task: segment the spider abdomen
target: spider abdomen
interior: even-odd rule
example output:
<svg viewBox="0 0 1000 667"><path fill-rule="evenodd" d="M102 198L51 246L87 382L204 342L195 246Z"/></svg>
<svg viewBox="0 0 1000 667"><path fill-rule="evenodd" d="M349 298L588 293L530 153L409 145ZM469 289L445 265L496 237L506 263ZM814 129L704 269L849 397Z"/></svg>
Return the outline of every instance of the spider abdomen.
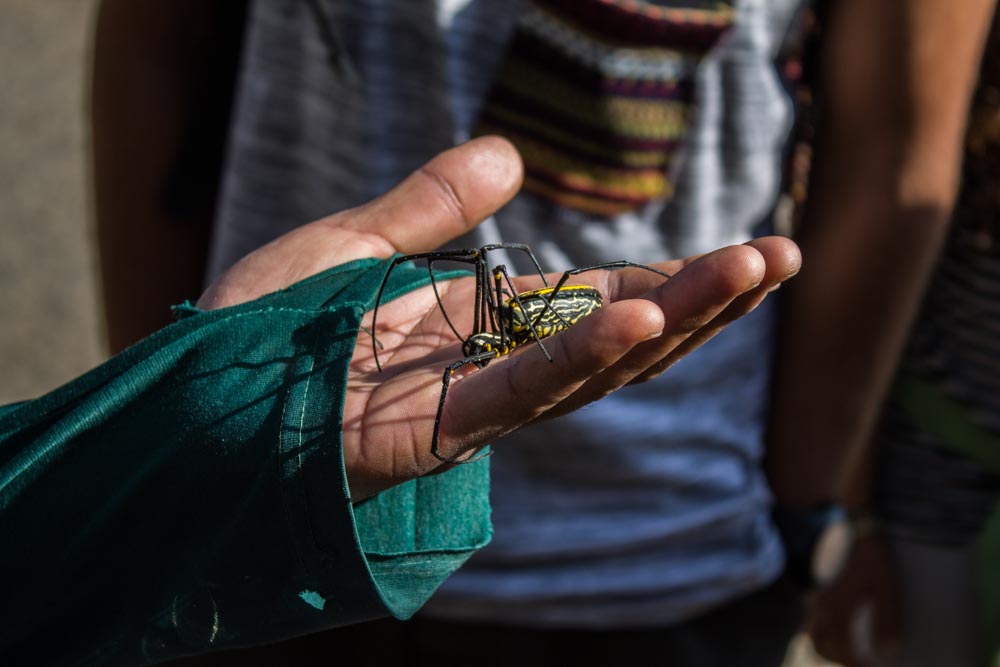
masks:
<svg viewBox="0 0 1000 667"><path fill-rule="evenodd" d="M539 339L547 338L571 326L603 306L603 298L600 292L593 287L577 285L563 285L557 293L549 287L518 294L517 299L512 298L507 300L504 306L509 318L512 347L531 342L535 340L531 330L532 325Z"/></svg>

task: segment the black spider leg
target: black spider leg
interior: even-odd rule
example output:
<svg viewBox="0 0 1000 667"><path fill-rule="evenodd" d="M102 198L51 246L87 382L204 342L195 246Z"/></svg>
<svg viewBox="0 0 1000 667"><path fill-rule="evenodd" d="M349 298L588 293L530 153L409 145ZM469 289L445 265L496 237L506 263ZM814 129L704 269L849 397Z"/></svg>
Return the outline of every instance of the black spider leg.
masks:
<svg viewBox="0 0 1000 667"><path fill-rule="evenodd" d="M497 308L493 301L488 282L488 267L485 255L480 255L480 260L477 264L476 287L476 316L474 320L473 335L483 333L488 330L495 333L497 328L495 313Z"/></svg>
<svg viewBox="0 0 1000 667"><path fill-rule="evenodd" d="M382 369L379 360L378 351L382 346L376 338L376 326L378 311L386 285L393 270L403 261L407 261L407 257L401 257L394 259L387 269L379 288L374 306L370 330L373 355L377 369L380 373Z"/></svg>
<svg viewBox="0 0 1000 667"><path fill-rule="evenodd" d="M431 448L432 455L443 463L454 464L465 464L474 462L492 454L492 452L481 453L469 459L460 461L453 457L443 457L438 448L440 425L450 383L454 372L469 363L477 364L495 359L500 355L498 350L492 350L467 357L451 364L445 368L442 380L442 389L433 429Z"/></svg>
<svg viewBox="0 0 1000 667"><path fill-rule="evenodd" d="M471 355L471 339L478 334L489 332L496 333L497 329L496 308L487 280L488 267L486 263L484 254L479 253L475 265L475 287L473 312L474 316L473 327L469 337L463 340L462 351L467 356Z"/></svg>
<svg viewBox="0 0 1000 667"><path fill-rule="evenodd" d="M547 279L536 257L530 247L524 244L512 243L496 243L482 246L480 249L484 255L485 262L485 255L490 251L499 249L512 250L518 250L524 252L532 262L545 287L549 286Z"/></svg>
<svg viewBox="0 0 1000 667"><path fill-rule="evenodd" d="M457 251L437 251L401 256L394 259L390 264L386 271L376 297L371 326L372 349L377 369L381 373L381 367L378 354L379 343L375 335L378 310L380 306L384 292L392 272L399 264L419 259L448 259L458 262L474 263L478 261L478 251L461 250Z"/></svg>
<svg viewBox="0 0 1000 667"><path fill-rule="evenodd" d="M448 326L459 340L464 342L464 339L452 322L442 302L440 294L437 286L437 282L432 268L435 258L427 258L427 267L432 288L439 308Z"/></svg>
<svg viewBox="0 0 1000 667"><path fill-rule="evenodd" d="M486 290L491 302L491 311L494 317L493 333L499 336L499 345L500 354L504 354L512 350L513 342L512 325L510 321L510 310L504 297L502 284L499 276L501 272L506 276L506 268L503 264L495 266L492 270L494 285L492 289Z"/></svg>
<svg viewBox="0 0 1000 667"><path fill-rule="evenodd" d="M462 342L462 354L469 355L469 347L473 336L479 332L483 326L483 322L486 315L484 308L485 301L482 288L483 282L483 269L481 256L474 262L475 270L474 303L473 306L473 325L469 337L464 338Z"/></svg>
<svg viewBox="0 0 1000 667"><path fill-rule="evenodd" d="M602 263L586 267L572 269L565 272L557 283L549 297L552 298L566 282L570 276L575 275L594 270L602 269L623 268L641 268L669 279L673 276L650 266L625 260L619 260L610 262Z"/></svg>
<svg viewBox="0 0 1000 667"><path fill-rule="evenodd" d="M511 279L504 265L498 265L495 270L496 290L498 298L502 298L502 290L501 275L510 288L512 295L511 299L515 302L525 316L525 320L532 337L545 356L548 361L552 362L553 359L545 346L541 341L541 336L539 335L534 322L527 319L527 310L520 299L518 292ZM509 305L505 311L508 321L507 327L511 332L511 341L513 328L512 317ZM546 301L546 306L556 312L554 308Z"/></svg>

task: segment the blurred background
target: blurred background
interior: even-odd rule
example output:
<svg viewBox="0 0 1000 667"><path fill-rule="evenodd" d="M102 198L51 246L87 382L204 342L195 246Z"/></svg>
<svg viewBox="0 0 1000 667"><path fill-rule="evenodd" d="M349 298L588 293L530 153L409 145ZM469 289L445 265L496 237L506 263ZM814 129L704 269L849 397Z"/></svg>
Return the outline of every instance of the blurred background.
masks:
<svg viewBox="0 0 1000 667"><path fill-rule="evenodd" d="M97 0L0 0L0 80L4 92L0 108L0 218L3 227L0 243L0 302L3 312L0 343L0 404L36 397L88 370L107 356L99 305L97 261L89 178L87 109L91 38ZM830 664L814 658L805 640L794 643L785 667L817 667Z"/></svg>
<svg viewBox="0 0 1000 667"><path fill-rule="evenodd" d="M3 314L0 335L0 403L31 398L52 389L100 362L105 355L98 306L97 267L87 170L86 84L89 65L89 50L96 0L1 0L0 5L0 80L4 94L0 103L0 191L0 302Z"/></svg>

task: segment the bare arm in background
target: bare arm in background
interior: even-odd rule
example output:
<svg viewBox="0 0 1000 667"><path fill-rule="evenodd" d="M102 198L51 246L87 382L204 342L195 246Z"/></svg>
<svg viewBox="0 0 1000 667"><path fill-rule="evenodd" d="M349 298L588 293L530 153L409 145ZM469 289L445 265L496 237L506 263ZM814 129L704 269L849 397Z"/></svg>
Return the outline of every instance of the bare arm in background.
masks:
<svg viewBox="0 0 1000 667"><path fill-rule="evenodd" d="M220 54L218 50L232 46L217 41L219 21L231 20L238 2L211 2L204 0L172 0L168 2L137 2L133 0L105 0L101 3L95 32L91 100L95 202L108 341L114 353L170 322L169 306L202 292L212 213L212 196L168 206L170 176L191 178L195 190L214 187L215 173L198 171L207 161L194 158L183 175L176 172L183 144L198 143L199 139L218 140L221 149L221 137L192 137L192 122L205 123L227 110L212 108L226 98L225 92L207 88L215 83L205 76L215 71L220 58L235 58L236 54Z"/></svg>
<svg viewBox="0 0 1000 667"><path fill-rule="evenodd" d="M804 259L803 271L784 296L776 391L769 446L768 472L780 503L805 506L837 496L835 475L848 453L867 442L949 224L957 191L966 115L994 0L967 0L962 11L944 0L836 1L827 29L822 81L822 106L814 172L800 242Z"/></svg>
<svg viewBox="0 0 1000 667"><path fill-rule="evenodd" d="M834 0L824 34L821 105L812 182L800 239L804 262L800 276L786 287L767 466L777 501L787 506L807 506L837 498L856 511L866 507L873 455L870 444L876 421L928 280L946 234L958 186L966 117L994 0L968 0L958 4L941 0ZM841 474L852 459L850 483L844 486ZM844 654L827 656L843 660Z"/></svg>

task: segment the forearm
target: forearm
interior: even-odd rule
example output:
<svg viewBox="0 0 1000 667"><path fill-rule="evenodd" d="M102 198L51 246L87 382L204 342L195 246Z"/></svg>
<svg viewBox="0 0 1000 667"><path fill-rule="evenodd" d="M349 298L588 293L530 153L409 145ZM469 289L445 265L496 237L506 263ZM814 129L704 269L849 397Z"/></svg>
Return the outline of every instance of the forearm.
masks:
<svg viewBox="0 0 1000 667"><path fill-rule="evenodd" d="M105 0L101 5L95 33L91 107L95 205L107 329L111 351L117 351L170 322L169 306L201 293L210 229L212 201L173 211L167 207L167 183L193 119L200 82L212 58L218 58L217 22L230 18L233 3L186 0L166 3Z"/></svg>
<svg viewBox="0 0 1000 667"><path fill-rule="evenodd" d="M860 472L870 465L865 449L946 232L957 188L965 119L992 4L990 0L974 0L963 13L938 0L877 3L849 0L837 3L826 36L823 103L816 149L816 167L800 241L804 259L803 270L784 295L774 404L769 445L768 472L779 503L808 505L837 496L838 473L853 449Z"/></svg>
<svg viewBox="0 0 1000 667"><path fill-rule="evenodd" d="M343 458L342 424L348 373L363 309L358 304L372 301L385 273L384 261L352 261L277 293L215 311L185 310L186 316L46 397L0 409L0 533L5 538L0 565L9 575L0 598L0 664L65 665L140 665L193 653L268 642L386 615L411 616L448 575L489 539L488 461L401 484L361 504L353 504ZM392 289L406 293L426 284L426 271L405 267L395 274ZM49 641L53 628L59 628L59 642Z"/></svg>

